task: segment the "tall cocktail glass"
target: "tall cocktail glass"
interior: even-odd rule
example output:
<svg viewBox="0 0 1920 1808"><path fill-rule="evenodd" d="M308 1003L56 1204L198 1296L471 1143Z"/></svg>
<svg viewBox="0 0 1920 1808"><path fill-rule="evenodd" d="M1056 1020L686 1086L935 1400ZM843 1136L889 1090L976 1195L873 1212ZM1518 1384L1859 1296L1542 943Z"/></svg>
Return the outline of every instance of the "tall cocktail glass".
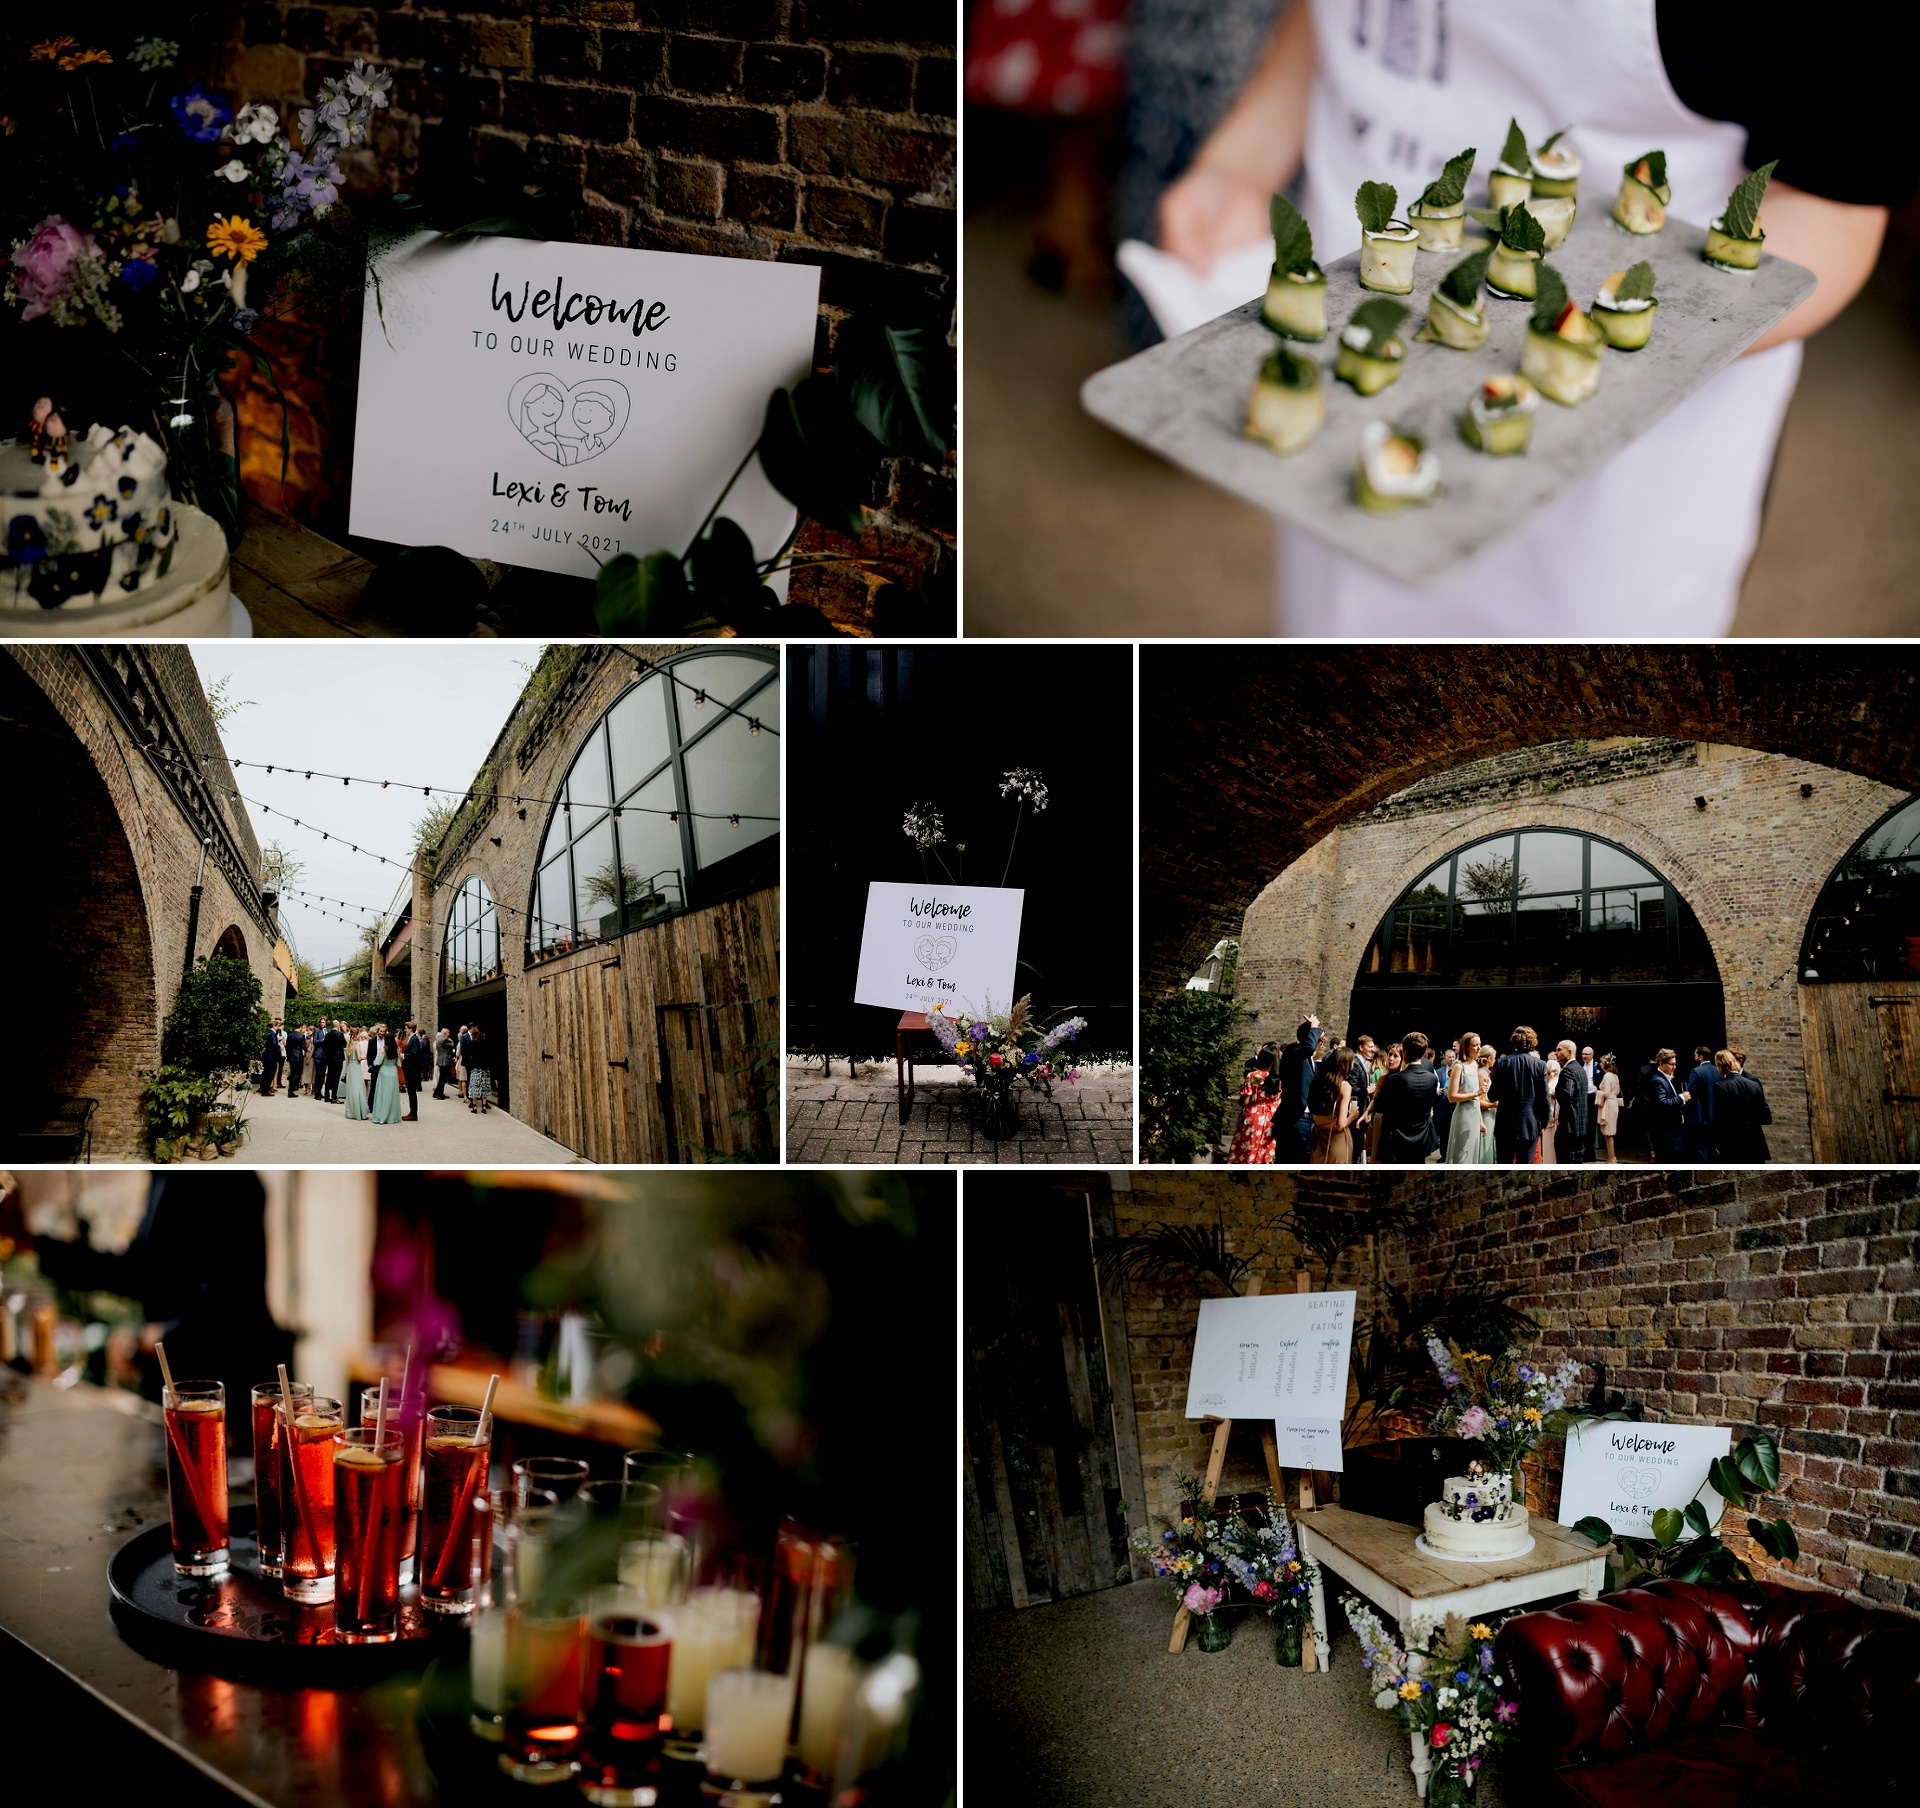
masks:
<svg viewBox="0 0 1920 1808"><path fill-rule="evenodd" d="M588 1598L583 1684L586 1734L578 1786L587 1800L606 1808L640 1808L657 1800L662 1736L666 1726L668 1678L673 1651L673 1623L632 1589L613 1586L593 1589Z"/></svg>
<svg viewBox="0 0 1920 1808"><path fill-rule="evenodd" d="M379 1437L377 1425L341 1432L334 1451L337 1582L334 1604L336 1632L348 1644L393 1642L398 1636L401 1542L406 1516L405 1485L405 1439L396 1431Z"/></svg>
<svg viewBox="0 0 1920 1808"><path fill-rule="evenodd" d="M256 1500L256 1539L259 1574L277 1580L281 1575L284 1531L282 1518L280 1408L283 1396L278 1381L254 1385L250 1393ZM309 1384L293 1383L290 1390L297 1403L310 1400L313 1390Z"/></svg>
<svg viewBox="0 0 1920 1808"><path fill-rule="evenodd" d="M288 1599L302 1605L322 1605L334 1599L336 1563L334 1444L344 1428L344 1405L339 1399L312 1396L293 1400L294 1422L281 1444L280 1484L283 1509L282 1591Z"/></svg>
<svg viewBox="0 0 1920 1808"><path fill-rule="evenodd" d="M229 1567L229 1528L225 1396L222 1382L189 1380L162 1389L173 1552L176 1572L191 1576L219 1575Z"/></svg>
<svg viewBox="0 0 1920 1808"><path fill-rule="evenodd" d="M401 1398L389 1390L387 1429L402 1436L405 1448L406 1500L401 1549L401 1580L412 1579L417 1546L421 1502L422 1466L426 1400L418 1391ZM361 1427L377 1426L379 1387L375 1386L362 1389L359 1419Z"/></svg>
<svg viewBox="0 0 1920 1808"><path fill-rule="evenodd" d="M436 1406L427 1416L422 1457L422 1508L419 1541L420 1602L423 1608L438 1613L464 1615L472 1613L480 1597L483 1552L490 1554L491 1516L486 1502L491 1451L491 1421L483 1427L478 1410L455 1406Z"/></svg>
<svg viewBox="0 0 1920 1808"><path fill-rule="evenodd" d="M543 1602L519 1602L508 1610L506 1628L504 1747L499 1759L500 1768L517 1780L535 1783L560 1781L575 1774L583 1729L582 1672L585 1617L584 1602L576 1598Z"/></svg>

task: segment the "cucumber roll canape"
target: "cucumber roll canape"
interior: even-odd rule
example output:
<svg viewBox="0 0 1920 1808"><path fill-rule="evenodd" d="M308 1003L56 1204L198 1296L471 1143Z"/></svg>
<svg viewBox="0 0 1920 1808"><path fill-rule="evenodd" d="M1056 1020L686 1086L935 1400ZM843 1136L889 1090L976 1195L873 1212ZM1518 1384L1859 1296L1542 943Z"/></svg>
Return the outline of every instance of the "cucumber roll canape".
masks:
<svg viewBox="0 0 1920 1808"><path fill-rule="evenodd" d="M1533 191L1532 156L1516 120L1511 119L1501 157L1489 173L1489 194L1493 208L1507 208L1526 201Z"/></svg>
<svg viewBox="0 0 1920 1808"><path fill-rule="evenodd" d="M1542 248L1544 252L1553 252L1566 240L1575 217L1576 200L1569 196L1542 197L1537 194L1524 204L1541 228L1543 239Z"/></svg>
<svg viewBox="0 0 1920 1808"><path fill-rule="evenodd" d="M1439 461L1419 433L1376 420L1363 429L1360 456L1353 478L1353 497L1358 506L1373 512L1389 512L1432 500L1439 488Z"/></svg>
<svg viewBox="0 0 1920 1808"><path fill-rule="evenodd" d="M1360 287L1388 294L1408 294L1412 289L1419 235L1413 226L1393 216L1398 194L1391 184L1363 181L1356 194L1356 208L1363 234L1359 271Z"/></svg>
<svg viewBox="0 0 1920 1808"><path fill-rule="evenodd" d="M1493 293L1514 299L1532 300L1535 296L1537 272L1545 246L1545 233L1525 202L1506 209L1497 226L1498 238L1490 253L1485 283Z"/></svg>
<svg viewBox="0 0 1920 1808"><path fill-rule="evenodd" d="M1326 410L1320 367L1314 360L1297 354L1283 346L1276 346L1262 363L1249 404L1245 434L1282 454L1294 454L1308 446L1325 420Z"/></svg>
<svg viewBox="0 0 1920 1808"><path fill-rule="evenodd" d="M1733 192L1722 215L1710 223L1703 255L1706 261L1717 268L1747 272L1757 269L1765 236L1758 224L1759 207L1777 160L1770 161L1744 178Z"/></svg>
<svg viewBox="0 0 1920 1808"><path fill-rule="evenodd" d="M1408 219L1418 233L1419 249L1430 251L1455 250L1462 244L1466 186L1477 152L1472 146L1446 162L1441 177L1429 185L1408 210Z"/></svg>
<svg viewBox="0 0 1920 1808"><path fill-rule="evenodd" d="M1654 272L1651 264L1643 260L1625 271L1612 273L1600 287L1591 317L1610 347L1627 351L1642 349L1648 342L1658 305L1653 293Z"/></svg>
<svg viewBox="0 0 1920 1808"><path fill-rule="evenodd" d="M1269 328L1282 337L1303 340L1323 340L1328 330L1326 311L1326 278L1312 255L1311 232L1307 222L1286 196L1276 193L1269 207L1275 243L1275 258L1263 304L1262 317Z"/></svg>
<svg viewBox="0 0 1920 1808"><path fill-rule="evenodd" d="M1664 225L1666 207L1670 204L1672 192L1667 177L1664 150L1653 150L1624 167L1619 191L1612 212L1614 223L1639 237L1657 234Z"/></svg>
<svg viewBox="0 0 1920 1808"><path fill-rule="evenodd" d="M1569 299L1563 280L1551 265L1542 264L1538 272L1538 292L1521 359L1521 373L1548 399L1572 407L1597 392L1604 341L1596 324Z"/></svg>
<svg viewBox="0 0 1920 1808"><path fill-rule="evenodd" d="M1583 166L1579 153L1565 141L1565 128L1553 134L1531 153L1532 197L1576 197L1579 177Z"/></svg>
<svg viewBox="0 0 1920 1808"><path fill-rule="evenodd" d="M1362 396L1373 396L1400 377L1406 349L1396 332L1408 309L1400 302L1377 296L1358 305L1342 334L1334 368L1335 378L1347 382Z"/></svg>
<svg viewBox="0 0 1920 1808"><path fill-rule="evenodd" d="M1538 395L1526 378L1508 373L1496 373L1487 377L1471 398L1460 422L1460 433L1467 443L1492 456L1516 455L1526 451L1538 402Z"/></svg>
<svg viewBox="0 0 1920 1808"><path fill-rule="evenodd" d="M1432 292L1426 324L1415 338L1440 343L1462 350L1476 350L1485 343L1489 332L1489 310L1482 288L1491 250L1483 248L1454 266Z"/></svg>

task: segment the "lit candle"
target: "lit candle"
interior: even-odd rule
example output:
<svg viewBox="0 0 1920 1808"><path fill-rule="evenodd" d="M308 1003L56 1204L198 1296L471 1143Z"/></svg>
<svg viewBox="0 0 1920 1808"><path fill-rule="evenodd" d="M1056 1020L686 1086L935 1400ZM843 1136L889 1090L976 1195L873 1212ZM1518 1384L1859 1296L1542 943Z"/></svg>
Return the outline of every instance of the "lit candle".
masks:
<svg viewBox="0 0 1920 1808"><path fill-rule="evenodd" d="M745 1784L777 1779L783 1769L793 1701L791 1677L737 1667L716 1672L709 1681L706 1730L707 1767L711 1776Z"/></svg>
<svg viewBox="0 0 1920 1808"><path fill-rule="evenodd" d="M705 1724L710 1679L714 1672L751 1665L761 1597L748 1591L716 1587L693 1588L676 1621L676 1637L669 1677L668 1711L677 1733L698 1732Z"/></svg>

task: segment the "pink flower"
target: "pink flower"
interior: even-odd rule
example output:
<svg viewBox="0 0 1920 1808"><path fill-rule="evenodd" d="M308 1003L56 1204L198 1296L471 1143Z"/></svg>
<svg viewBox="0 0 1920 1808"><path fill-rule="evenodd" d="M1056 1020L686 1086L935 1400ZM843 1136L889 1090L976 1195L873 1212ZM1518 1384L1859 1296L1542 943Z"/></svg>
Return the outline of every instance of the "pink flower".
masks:
<svg viewBox="0 0 1920 1808"><path fill-rule="evenodd" d="M79 230L59 215L50 215L35 228L32 236L12 253L15 290L26 303L20 319L28 321L50 312L50 304L64 296L69 288L71 267L79 258L98 255L98 246L91 234Z"/></svg>
<svg viewBox="0 0 1920 1808"><path fill-rule="evenodd" d="M1485 1409L1478 1405L1474 1405L1461 1415L1458 1428L1462 1437L1472 1439L1480 1437L1489 1423L1489 1417Z"/></svg>
<svg viewBox="0 0 1920 1808"><path fill-rule="evenodd" d="M1222 1598L1222 1591L1218 1589L1209 1589L1196 1582L1190 1585L1183 1598L1184 1605L1193 1613L1209 1614L1218 1606Z"/></svg>

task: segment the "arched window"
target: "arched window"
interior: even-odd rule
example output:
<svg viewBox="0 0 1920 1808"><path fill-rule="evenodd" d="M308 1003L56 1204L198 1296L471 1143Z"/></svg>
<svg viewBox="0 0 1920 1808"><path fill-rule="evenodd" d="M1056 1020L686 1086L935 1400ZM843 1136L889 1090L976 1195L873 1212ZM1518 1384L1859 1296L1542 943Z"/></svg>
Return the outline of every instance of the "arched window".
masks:
<svg viewBox="0 0 1920 1808"><path fill-rule="evenodd" d="M778 727L777 656L767 650L731 647L683 655L636 679L589 732L574 760L547 825L528 917L528 960L555 956L742 891L772 884L777 879L778 737L764 730Z"/></svg>
<svg viewBox="0 0 1920 1808"><path fill-rule="evenodd" d="M479 874L470 874L462 883L451 905L443 948L441 991L454 993L501 978L503 966L499 916L488 888Z"/></svg>
<svg viewBox="0 0 1920 1808"><path fill-rule="evenodd" d="M1561 830L1528 830L1486 838L1452 853L1407 889L1383 918L1359 975L1359 986L1526 987L1716 980L1718 974L1710 946L1691 909L1667 881L1629 852L1600 837Z"/></svg>
<svg viewBox="0 0 1920 1808"><path fill-rule="evenodd" d="M1920 795L1893 808L1860 839L1831 875L1812 911L1802 949L1800 970L1803 983L1920 978Z"/></svg>

